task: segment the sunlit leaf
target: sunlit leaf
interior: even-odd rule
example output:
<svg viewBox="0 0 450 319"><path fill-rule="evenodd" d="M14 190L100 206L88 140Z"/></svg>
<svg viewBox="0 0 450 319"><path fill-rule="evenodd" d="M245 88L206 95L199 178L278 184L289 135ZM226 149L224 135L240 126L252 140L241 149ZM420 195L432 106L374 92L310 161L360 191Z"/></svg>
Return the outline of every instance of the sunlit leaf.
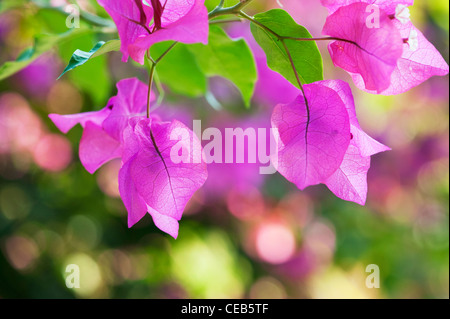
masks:
<svg viewBox="0 0 450 319"><path fill-rule="evenodd" d="M94 59L90 59L88 66L76 68L70 71L67 75L73 83L80 89L89 94L92 100L96 104L103 104L110 94L111 84L111 79L107 65L106 55L100 55ZM86 34L70 41L59 46L60 55L64 60L69 56L78 48L87 48L97 41L93 34Z"/></svg>
<svg viewBox="0 0 450 319"><path fill-rule="evenodd" d="M210 26L209 45L195 44L188 47L195 55L202 70L209 76L221 76L231 81L240 91L243 97L245 103L248 107L253 94L257 77L257 73L254 58L247 44L244 39L232 40L219 26Z"/></svg>
<svg viewBox="0 0 450 319"><path fill-rule="evenodd" d="M295 67L299 75L301 81L305 84L323 80L323 64L321 56L317 46L314 41L306 41L284 40L292 57ZM273 34L252 22L251 29L253 36L266 53L267 61L269 67L282 75L293 84L298 87L298 83L295 76L289 57L282 42ZM277 33L278 35L286 37L305 38L311 38L310 33L303 27L297 24L293 19L286 11L279 9L274 9L269 11L255 15L254 19L266 27Z"/></svg>
<svg viewBox="0 0 450 319"><path fill-rule="evenodd" d="M101 41L95 44L95 46L88 52L77 49L73 54L68 64L62 73L58 78L58 79L62 77L65 73L75 68L84 64L91 59L112 51L118 51L120 48L120 40L112 40L107 42Z"/></svg>
<svg viewBox="0 0 450 319"><path fill-rule="evenodd" d="M185 44L179 43L170 50L170 51L158 64L156 70L160 81L167 86L174 92L180 94L190 97L197 97L206 93L207 87L207 80L205 75L198 65L195 56L190 52ZM162 55L170 46L174 42L166 42L152 45L151 52L153 58L156 59Z"/></svg>
<svg viewBox="0 0 450 319"><path fill-rule="evenodd" d="M15 61L9 61L0 66L0 81L18 72L29 65L44 53L50 50L56 45L72 39L79 35L84 33L90 30L80 29L73 29L71 30L59 35L50 35L44 34L40 35L35 38L35 42L33 46L23 51Z"/></svg>

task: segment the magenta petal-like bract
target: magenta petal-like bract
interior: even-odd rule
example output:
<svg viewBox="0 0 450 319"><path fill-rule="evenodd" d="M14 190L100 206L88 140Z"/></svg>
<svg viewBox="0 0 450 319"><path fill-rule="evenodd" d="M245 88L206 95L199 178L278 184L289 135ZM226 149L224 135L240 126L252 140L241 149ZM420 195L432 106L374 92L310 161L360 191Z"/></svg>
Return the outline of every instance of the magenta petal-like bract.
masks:
<svg viewBox="0 0 450 319"><path fill-rule="evenodd" d="M302 94L293 102L286 105L276 105L272 115L272 126L278 129L278 153L272 156L272 161L279 172L287 179L295 184L298 188L303 189L308 186L325 182L340 166L350 142L350 129L349 118L344 103L335 91L317 82L303 86L308 104Z"/></svg>
<svg viewBox="0 0 450 319"><path fill-rule="evenodd" d="M340 166L325 182L328 188L337 196L342 199L355 202L364 206L367 196L367 173L370 167L370 156L389 150L389 148L375 140L366 134L361 128L357 118L353 96L350 87L346 82L339 80L330 80L319 82L334 90L341 98L344 103L349 116L351 136L351 141Z"/></svg>
<svg viewBox="0 0 450 319"><path fill-rule="evenodd" d="M129 117L137 116L141 116L145 114L148 95L148 86L140 81L136 78L132 78L128 79L124 79L117 83L118 92L114 101L114 106L109 115L105 120L102 125L106 132L117 140L121 140L123 131L127 125ZM151 94L151 99L154 100L154 94Z"/></svg>
<svg viewBox="0 0 450 319"><path fill-rule="evenodd" d="M371 137L360 128L352 125L351 128L353 139L360 152L361 155L366 157L374 155L378 153L383 152L390 150L390 148L377 141Z"/></svg>
<svg viewBox="0 0 450 319"><path fill-rule="evenodd" d="M279 172L301 189L311 185L323 183L339 198L364 205L367 197L367 173L370 167L370 156L390 149L373 139L362 130L357 118L353 96L350 87L346 82L338 80L330 80L317 82L304 86L305 94L307 98L309 113L302 94L293 103L286 105L278 105L274 110L272 117L272 126L278 129L278 154L272 157L272 161Z"/></svg>
<svg viewBox="0 0 450 319"><path fill-rule="evenodd" d="M177 219L167 215L161 213L149 206L147 206L148 211L149 213L152 217L154 224L161 230L167 233L176 239L178 235L179 225L178 221Z"/></svg>
<svg viewBox="0 0 450 319"><path fill-rule="evenodd" d="M331 176L330 176L326 182L327 187L338 197L345 200L354 202L363 205L365 204L367 195L367 173L370 167L371 158L361 156L358 148L352 140L345 155L342 163L338 170Z"/></svg>
<svg viewBox="0 0 450 319"><path fill-rule="evenodd" d="M380 93L383 95L394 95L403 93L420 84L427 80L433 76L443 76L449 74L449 66L439 52L411 22L403 24L395 19L394 24L400 32L403 38L408 39L413 32L417 33L418 48L413 48L407 43L403 44L403 53L401 57L398 61L396 67L392 73L390 86ZM354 74L352 77L357 87L370 93L376 93L365 88L363 80L359 74Z"/></svg>
<svg viewBox="0 0 450 319"><path fill-rule="evenodd" d="M138 37L149 33L143 25L149 26L153 17L153 12L152 8L141 3L143 11L140 11L135 1L131 0L124 1L112 0L98 0L99 4L105 8L105 9L112 18L116 24L121 42L121 51L123 55L122 61L126 62L129 56L128 49L129 45L135 42Z"/></svg>
<svg viewBox="0 0 450 319"><path fill-rule="evenodd" d="M358 127L351 125L351 131L353 138L347 150L340 167L325 183L330 190L337 196L342 199L364 205L367 197L367 174L370 167L371 156L391 149L373 139L364 132Z"/></svg>
<svg viewBox="0 0 450 319"><path fill-rule="evenodd" d="M130 169L131 164L135 161L136 155L134 155L126 162L122 166L119 172L119 190L121 198L128 213L128 227L131 227L139 221L147 212L147 207L145 202L142 198L137 191L133 180L131 176Z"/></svg>
<svg viewBox="0 0 450 319"><path fill-rule="evenodd" d="M389 15L394 14L398 5L410 6L414 4L414 0L321 0L321 4L328 9L330 13L333 13L341 7L360 2L368 4L377 6Z"/></svg>
<svg viewBox="0 0 450 319"><path fill-rule="evenodd" d="M351 74L359 74L363 80L365 88L380 93L389 87L391 76L403 51L403 40L394 23L384 11L380 10L379 27L368 28L367 21L370 15L366 11L367 3L355 3L350 5L342 7L328 17L324 26L323 33L343 40L331 42L328 47L333 63L342 68Z"/></svg>
<svg viewBox="0 0 450 319"><path fill-rule="evenodd" d="M206 163L202 159L200 142L193 132L176 120L172 122L160 122L142 117L130 119L129 125L124 132L125 149L123 153L127 161L122 167L119 181L121 194L129 214L130 226L142 217L142 203L146 204L146 209L152 217L158 228L176 238L178 233L178 224L187 203L192 196L204 183L207 177ZM172 152L175 147L178 151L182 149L183 161L174 161Z"/></svg>
<svg viewBox="0 0 450 319"><path fill-rule="evenodd" d="M107 134L102 128L102 127L92 122L87 122L80 142L79 151L80 161L88 172L92 174L101 166L105 163L115 158L119 158L121 155L121 146L119 142Z"/></svg>
<svg viewBox="0 0 450 319"><path fill-rule="evenodd" d="M148 90L148 86L135 78L121 80L117 84L118 93L108 101L107 105L102 110L68 115L50 114L49 117L62 132L67 133L75 124L80 124L84 129L83 135L80 144L80 149L79 156L84 167L91 173L95 172L100 166L112 159L122 157L123 143L122 135L127 125L130 118L143 115L146 109Z"/></svg>
<svg viewBox="0 0 450 319"><path fill-rule="evenodd" d="M178 128L185 129L190 135L188 139L182 141L188 151L191 147L192 140L194 139L193 132L178 121L157 123L152 123L150 128L145 120L139 123L136 132L142 140L140 149L134 162L131 166L131 171L134 177L137 189L148 205L157 211L175 219L179 220L187 202L197 189L202 186L206 179L206 163L173 163L171 157L171 150L179 141L170 139L171 132ZM193 162L193 152L190 152L190 161Z"/></svg>
<svg viewBox="0 0 450 319"><path fill-rule="evenodd" d="M53 114L55 113L49 114L49 117L58 128L61 132L66 133L72 129L75 125L80 124L84 128L88 121L98 125L101 125L106 118L110 114L111 110L106 107L102 109L103 110L82 113L72 114L67 115Z"/></svg>
<svg viewBox="0 0 450 319"><path fill-rule="evenodd" d="M160 2L162 11L152 8L152 1L147 1L148 5L141 0L127 1L105 0L99 0L99 2L111 16L116 23L121 41L121 50L123 54L123 61L126 62L129 56L138 63L143 64L146 51L155 43L169 40L178 41L184 43L207 43L209 27L208 20L208 12L203 0L155 0Z"/></svg>
<svg viewBox="0 0 450 319"><path fill-rule="evenodd" d="M352 139L354 143L358 148L362 156L370 156L382 152L389 150L389 148L375 140L366 134L361 128L357 117L355 105L353 95L350 88L349 84L344 81L340 80L327 80L319 82L319 83L334 90L339 96L343 102L347 110L351 127L350 128Z"/></svg>
<svg viewBox="0 0 450 319"><path fill-rule="evenodd" d="M318 83L331 89L337 93L341 99L344 104L348 114L350 124L359 127L359 123L357 117L354 99L351 89L348 83L344 81L340 80L326 80L318 82Z"/></svg>
<svg viewBox="0 0 450 319"><path fill-rule="evenodd" d="M163 12L163 28L154 32L150 35L139 37L134 44L130 45L129 50L130 56L139 63L143 64L144 60L143 58L146 50L155 43L170 40L176 41L189 44L195 43L199 43L207 44L209 27L208 20L208 13L203 0L167 0L166 8Z"/></svg>

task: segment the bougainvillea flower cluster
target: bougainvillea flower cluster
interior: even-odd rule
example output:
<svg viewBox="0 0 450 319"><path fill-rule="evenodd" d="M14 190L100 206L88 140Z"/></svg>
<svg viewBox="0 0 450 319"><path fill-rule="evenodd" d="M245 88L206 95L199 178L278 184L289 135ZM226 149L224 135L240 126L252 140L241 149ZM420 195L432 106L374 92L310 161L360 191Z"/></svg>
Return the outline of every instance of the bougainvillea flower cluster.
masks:
<svg viewBox="0 0 450 319"><path fill-rule="evenodd" d="M329 44L329 51L334 64L349 72L358 88L374 94L393 95L403 93L427 80L433 76L442 76L448 74L449 66L438 51L412 23L409 19L408 6L412 5L414 1L356 0L334 1L322 0L322 4L328 8L330 13L323 28L323 34L342 39ZM370 25L368 10L368 5L377 6L379 15L373 16L380 19L376 25Z"/></svg>
<svg viewBox="0 0 450 319"><path fill-rule="evenodd" d="M122 1L110 0L99 0L99 2L111 16L116 24L121 41L121 48L124 63L130 57L138 63L143 64L146 51L150 48L152 44L163 41L172 40L190 44L195 43L208 43L208 13L203 0L169 0L165 1L153 0L149 4L144 1L136 0L137 1L129 0Z"/></svg>
<svg viewBox="0 0 450 319"><path fill-rule="evenodd" d="M128 213L128 226L133 226L148 212L158 228L176 238L182 213L191 197L205 182L208 176L206 162L193 160L195 154L187 151L185 161L174 163L170 153L175 146L185 149L201 149L201 143L197 135L176 119L166 123L149 111L152 93L146 84L133 78L118 81L117 94L99 111L68 115L51 114L50 118L64 134L79 123L84 129L79 152L81 162L89 173L94 173L100 166L114 158L121 158L122 165L119 174L119 191ZM325 184L338 198L364 205L367 197L367 174L370 167L371 156L390 149L365 133L358 122L354 100L349 84L340 80L327 80L301 84L298 76L298 97L290 103L274 106L270 123L275 130L276 152L270 156L277 171L301 190L312 185ZM436 49L411 22L408 7L414 4L412 0L397 1L371 0L342 0L338 1L320 0L329 12L322 33L330 38L319 39L330 41L328 48L333 64L349 72L357 87L370 93L387 95L400 94L420 84L432 76L448 75L448 65ZM208 13L203 0L128 0L124 1L98 0L116 23L120 39L124 63L130 57L142 65L149 48L155 43L170 40L188 44L208 42L209 26ZM172 138L173 132L179 130L189 132L177 140ZM269 29L260 23L259 28ZM241 5L250 1L240 1ZM293 72L298 75L293 64ZM280 36L272 31L272 35Z"/></svg>

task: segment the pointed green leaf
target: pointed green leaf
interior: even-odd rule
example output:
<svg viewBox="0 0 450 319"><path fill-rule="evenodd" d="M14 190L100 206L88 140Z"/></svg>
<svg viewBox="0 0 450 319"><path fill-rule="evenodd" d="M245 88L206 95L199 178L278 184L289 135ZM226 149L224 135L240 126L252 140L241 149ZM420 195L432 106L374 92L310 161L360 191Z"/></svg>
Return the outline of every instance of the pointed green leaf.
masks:
<svg viewBox="0 0 450 319"><path fill-rule="evenodd" d="M66 73L71 70L86 63L87 61L91 59L112 51L118 51L120 48L120 40L112 40L105 43L104 41L100 41L88 52L77 49L73 54L68 64L62 73L58 78L59 79Z"/></svg>
<svg viewBox="0 0 450 319"><path fill-rule="evenodd" d="M114 39L116 40L112 40L108 41L101 46L91 57L92 58L94 58L107 53L120 50L121 43L119 39Z"/></svg>
<svg viewBox="0 0 450 319"><path fill-rule="evenodd" d="M71 39L79 35L91 31L84 29L73 29L62 34L56 35L52 35L44 34L40 35L35 38L35 42L33 46L23 51L15 61L9 61L0 66L0 81L18 72L29 65L44 53L48 51L58 44Z"/></svg>
<svg viewBox="0 0 450 319"><path fill-rule="evenodd" d="M313 41L299 41L286 39L285 42L292 57L296 69L300 77L300 80L305 84L323 80L323 63L321 55L315 42ZM268 65L271 69L279 73L293 84L298 87L298 84L290 61L282 42L273 34L254 23L252 23L250 28L255 39L265 52ZM254 19L266 27L272 30L281 36L299 38L311 38L310 33L303 27L297 24L287 12L281 9L274 9L269 11L255 15Z"/></svg>
<svg viewBox="0 0 450 319"><path fill-rule="evenodd" d="M104 103L104 100L108 98L111 88L111 78L107 62L106 55L101 55L93 59L92 56L89 60L89 64L85 67L75 68L66 74L74 85L89 95L95 104L100 104ZM92 46L92 44L97 42L97 38L92 34L86 34L64 44L59 46L59 52L62 57L67 57L79 48Z"/></svg>

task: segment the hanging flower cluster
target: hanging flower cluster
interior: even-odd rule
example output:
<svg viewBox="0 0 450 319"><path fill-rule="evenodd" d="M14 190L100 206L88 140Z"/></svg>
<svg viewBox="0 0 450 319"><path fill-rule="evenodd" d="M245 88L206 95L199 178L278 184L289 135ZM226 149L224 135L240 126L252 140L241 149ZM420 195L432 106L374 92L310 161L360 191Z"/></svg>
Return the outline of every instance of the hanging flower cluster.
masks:
<svg viewBox="0 0 450 319"><path fill-rule="evenodd" d="M347 71L359 89L375 94L391 95L402 93L420 84L432 76L448 74L448 65L434 47L410 21L408 8L414 1L354 0L320 1L330 11L322 31L326 38L306 38L300 26L285 29L289 34L284 35L281 10L258 19L245 14L241 9L251 1L242 0L233 7L224 8L222 0L217 8L208 14L203 0L126 0L122 1L98 0L116 23L124 62L130 57L142 65L147 55L151 65L150 80L158 61L151 58L149 48L156 43L171 40L185 44L208 43L209 21L221 15L234 15L251 21L252 27L263 31L276 45L276 51L270 51L254 32L255 38L266 53L269 66L278 71L298 88L298 96L292 103L275 105L271 119L272 128L276 128L277 151L271 159L277 171L300 189L323 183L339 198L365 205L367 193L367 175L370 165L371 156L390 149L364 132L357 119L354 100L349 84L340 80L312 80L305 71L298 68L301 53L294 50L291 43L308 45L316 41L329 40L329 52L334 65ZM79 151L81 162L91 174L110 159L121 158L122 166L119 175L119 191L128 213L128 226L132 226L148 212L158 228L176 238L178 234L178 223L188 201L207 179L207 165L203 160L195 161L192 152L188 153L189 160L174 164L171 158L171 150L177 143L187 149L201 149L201 142L192 131L176 120L165 122L149 112L151 88L133 77L117 83L117 95L111 98L105 107L100 111L69 115L49 115L56 126L65 133L78 123L84 128ZM172 133L180 128L190 133L177 140L171 140ZM292 69L287 71L280 66L283 59L290 62ZM275 62L269 58L278 52L283 52ZM210 36L219 36L216 29Z"/></svg>

